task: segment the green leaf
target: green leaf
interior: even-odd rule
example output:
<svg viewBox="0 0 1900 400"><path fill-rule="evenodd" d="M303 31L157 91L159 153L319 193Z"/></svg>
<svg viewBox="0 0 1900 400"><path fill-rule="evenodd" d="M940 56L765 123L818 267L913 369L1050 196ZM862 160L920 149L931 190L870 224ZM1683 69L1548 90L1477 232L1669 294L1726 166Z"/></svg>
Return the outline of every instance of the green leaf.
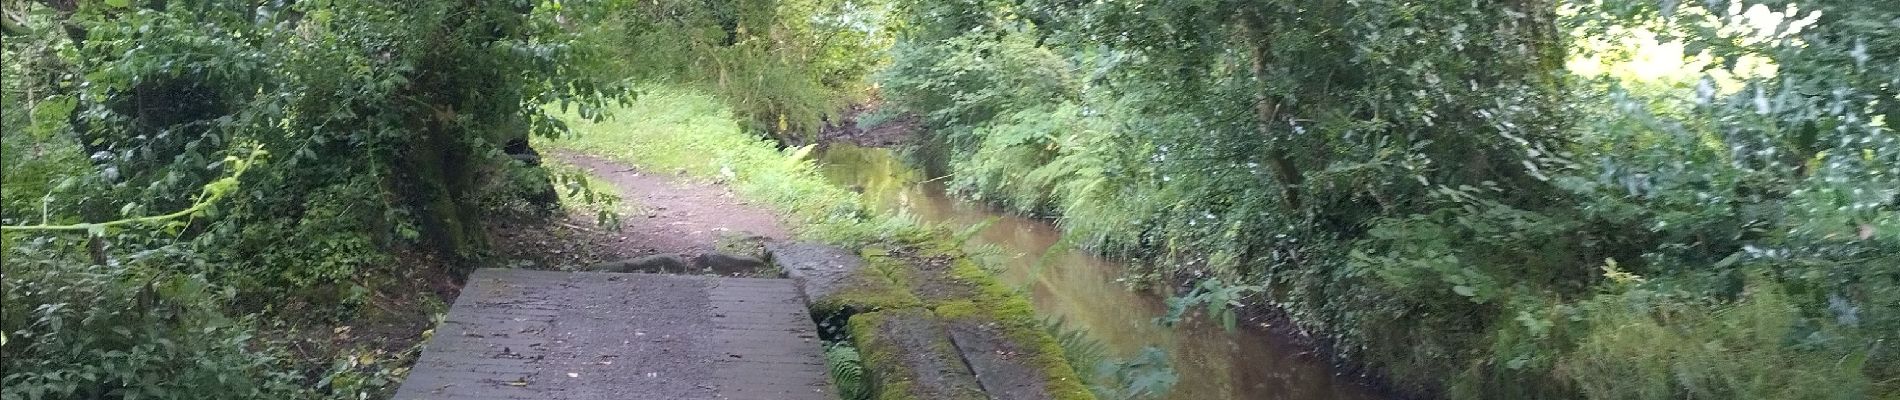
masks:
<svg viewBox="0 0 1900 400"><path fill-rule="evenodd" d="M125 8L130 6L130 0L104 0L104 3L109 6L117 8Z"/></svg>
<svg viewBox="0 0 1900 400"><path fill-rule="evenodd" d="M31 115L31 127L30 132L36 136L47 137L58 128L64 126L68 122L67 117L76 107L76 101L71 96L60 96L38 103L33 107Z"/></svg>
<svg viewBox="0 0 1900 400"><path fill-rule="evenodd" d="M1470 286L1461 285L1453 286L1453 291L1458 294L1467 297L1474 297L1476 294L1476 289Z"/></svg>

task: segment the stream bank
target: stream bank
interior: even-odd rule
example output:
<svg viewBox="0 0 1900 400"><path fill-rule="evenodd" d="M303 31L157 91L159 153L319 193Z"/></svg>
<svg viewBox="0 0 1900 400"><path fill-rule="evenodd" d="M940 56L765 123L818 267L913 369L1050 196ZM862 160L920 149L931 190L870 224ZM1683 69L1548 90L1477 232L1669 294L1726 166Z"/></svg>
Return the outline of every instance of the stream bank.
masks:
<svg viewBox="0 0 1900 400"><path fill-rule="evenodd" d="M623 208L623 225L618 233L589 226L584 215L571 214L547 227L566 236L516 235L507 237L532 249L552 241L584 244L576 259L524 260L530 268L567 270L793 278L813 312L813 322L827 343L847 343L863 355L856 363L866 372L858 377L832 376L841 393L867 393L882 399L1090 400L1096 398L1064 357L1058 341L1042 328L1026 297L1006 287L959 250L942 232L920 230L854 246L855 251L823 244L791 241L776 213L740 199L721 183L696 181L676 174L651 174L623 162L582 154L564 153L557 159L585 170L592 178L611 183L611 190L637 203ZM574 263L565 261L644 254L692 260L697 267L707 266L698 258L716 254L732 257L750 257L731 252L723 243L736 232L762 247L758 260L769 260L779 268L769 271L720 271L715 268L670 268L660 271L602 268L624 262ZM504 251L521 250L520 246L503 246Z"/></svg>
<svg viewBox="0 0 1900 400"><path fill-rule="evenodd" d="M686 186L716 187L723 194L706 201L743 204L718 210L761 209L773 216L752 225L782 224L796 243L818 243L862 260L863 268L847 273L851 283L882 283L869 286L852 285L830 300L809 284L803 285L817 322L832 343L851 343L863 355L846 357L862 367L860 377L836 375L842 393L858 393L850 387L868 388L875 398L895 399L986 398L1035 400L1096 398L1066 358L1058 340L1042 327L1027 297L1005 285L952 244L950 233L865 207L861 195L824 179L812 161L813 147L780 148L780 144L739 130L729 113L716 99L688 91L659 89L616 112L623 118L606 121L574 121L575 138L546 143L546 147L562 154L584 154L608 161L588 168L589 181L609 181L623 199L636 199L630 207L651 208L650 192L627 184L634 174L653 174ZM781 253L767 257L785 271L796 271L792 257ZM648 226L666 236L690 236L701 230ZM641 215L622 209L626 229L637 229ZM936 345L934 356L916 352L912 344ZM631 241L643 247L666 242L666 238ZM695 214L697 219L724 220L727 215ZM763 235L768 243L793 243L780 237ZM955 375L970 378L954 384L941 380ZM747 226L718 226L728 231L746 231ZM587 164L587 160L572 158L573 164Z"/></svg>
<svg viewBox="0 0 1900 400"><path fill-rule="evenodd" d="M948 195L942 182L913 168L886 149L833 142L818 157L824 175L833 182L860 191L868 206L928 223L959 229L987 223L971 240L971 244L1001 249L1005 268L1000 278L1013 287L1026 288L1038 313L1062 320L1070 327L1081 329L1107 346L1114 358L1133 358L1149 347L1163 349L1179 379L1168 399L1371 399L1382 398L1352 377L1339 376L1325 358L1258 323L1231 332L1205 318L1192 318L1170 329L1154 322L1168 312L1164 294L1129 290L1122 277L1125 266L1063 245L1060 229L1048 221L1004 213L984 205L961 201Z"/></svg>
<svg viewBox="0 0 1900 400"><path fill-rule="evenodd" d="M549 148L598 156L648 171L684 172L684 180L719 182L739 198L776 212L797 239L827 242L852 250L913 236L942 235L925 226L942 226L954 231L995 218L996 222L973 234L972 244L997 246L1005 255L997 278L1005 288L1022 291L1037 318L1062 319L1072 329L1082 329L1108 347L1111 358L1132 359L1149 347L1161 348L1180 379L1169 399L1368 399L1381 397L1326 365L1325 358L1305 351L1310 349L1254 326L1231 332L1193 318L1170 330L1153 323L1166 309L1162 296L1129 291L1121 281L1122 267L1082 252L1064 251L1052 255L1047 266L1037 273L1036 262L1061 238L1059 229L1045 221L1007 215L978 204L961 203L944 194L941 180L933 180L882 149L853 147L835 143L828 146L780 148L779 144L740 131L716 99L688 92L665 90L648 94L618 114L623 117L605 122L574 122L578 138L547 143ZM1092 372L1091 366L1077 366L1080 373Z"/></svg>

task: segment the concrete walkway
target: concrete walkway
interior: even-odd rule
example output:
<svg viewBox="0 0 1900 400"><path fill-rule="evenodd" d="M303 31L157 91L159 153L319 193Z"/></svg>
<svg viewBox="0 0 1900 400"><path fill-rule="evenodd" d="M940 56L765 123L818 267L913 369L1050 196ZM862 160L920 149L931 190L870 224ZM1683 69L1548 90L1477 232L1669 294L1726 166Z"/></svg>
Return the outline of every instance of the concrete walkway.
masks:
<svg viewBox="0 0 1900 400"><path fill-rule="evenodd" d="M401 399L834 399L814 324L792 280L638 274L482 269L474 273L394 398Z"/></svg>

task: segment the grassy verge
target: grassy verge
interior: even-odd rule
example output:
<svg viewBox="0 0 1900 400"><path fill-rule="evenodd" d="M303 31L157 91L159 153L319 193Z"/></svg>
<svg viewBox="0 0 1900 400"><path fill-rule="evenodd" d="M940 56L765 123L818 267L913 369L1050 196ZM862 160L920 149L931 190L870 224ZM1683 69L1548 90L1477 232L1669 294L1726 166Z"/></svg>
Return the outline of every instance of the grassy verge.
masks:
<svg viewBox="0 0 1900 400"><path fill-rule="evenodd" d="M541 140L537 147L598 155L648 171L682 171L693 179L727 182L742 196L765 203L789 219L801 238L851 246L900 239L920 240L929 234L927 229L908 220L868 212L857 194L828 182L807 159L807 149L778 149L774 142L743 132L724 103L707 95L662 88L654 88L642 92L636 102L617 111L615 118L597 123L571 118L572 136L557 140Z"/></svg>

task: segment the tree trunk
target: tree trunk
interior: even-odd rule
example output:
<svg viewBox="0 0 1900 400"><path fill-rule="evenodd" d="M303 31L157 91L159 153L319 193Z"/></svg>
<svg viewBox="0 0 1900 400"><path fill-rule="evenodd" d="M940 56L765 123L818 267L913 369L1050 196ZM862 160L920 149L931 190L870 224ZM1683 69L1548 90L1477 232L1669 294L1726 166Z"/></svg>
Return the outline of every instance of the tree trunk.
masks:
<svg viewBox="0 0 1900 400"><path fill-rule="evenodd" d="M479 170L472 150L463 141L466 132L454 123L454 111L438 111L435 116L424 119L416 130L419 134L403 147L404 151L398 155L395 165L399 167L393 177L393 194L404 200L416 214L414 218L424 246L443 256L457 258L474 257L486 244L479 205L474 202Z"/></svg>
<svg viewBox="0 0 1900 400"><path fill-rule="evenodd" d="M1279 105L1264 86L1268 81L1268 59L1271 47L1263 18L1258 12L1249 12L1240 15L1241 31L1240 42L1249 47L1250 73L1262 86L1254 89L1254 114L1256 130L1267 142L1267 162L1281 186L1283 200L1289 210L1300 212L1303 208L1301 196L1302 173L1291 159L1286 148L1287 141L1273 130L1279 116Z"/></svg>

